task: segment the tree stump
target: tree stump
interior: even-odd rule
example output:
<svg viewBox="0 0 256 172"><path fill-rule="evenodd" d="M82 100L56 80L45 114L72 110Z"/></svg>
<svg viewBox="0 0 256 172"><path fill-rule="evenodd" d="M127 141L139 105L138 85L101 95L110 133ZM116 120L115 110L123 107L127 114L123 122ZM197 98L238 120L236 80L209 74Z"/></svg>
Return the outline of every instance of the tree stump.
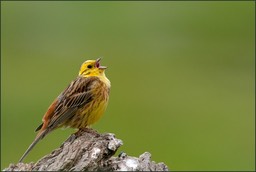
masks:
<svg viewBox="0 0 256 172"><path fill-rule="evenodd" d="M10 164L9 167L4 169L3 171L168 171L168 167L163 163L156 163L150 159L151 157L150 153L146 152L138 157L132 157L125 154L127 153L122 153L117 157L113 157L118 148L123 144L121 140L116 138L114 134L109 133L101 134L96 131L92 129L87 129L85 130L81 130L78 132L71 135L61 146L42 158L36 163L27 163Z"/></svg>

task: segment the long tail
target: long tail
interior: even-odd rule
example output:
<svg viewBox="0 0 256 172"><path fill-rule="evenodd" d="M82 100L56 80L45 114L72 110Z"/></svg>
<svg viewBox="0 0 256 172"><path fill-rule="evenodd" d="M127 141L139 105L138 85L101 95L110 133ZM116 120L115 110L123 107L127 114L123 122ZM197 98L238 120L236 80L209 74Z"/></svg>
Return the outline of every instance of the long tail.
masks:
<svg viewBox="0 0 256 172"><path fill-rule="evenodd" d="M45 129L47 130L44 130L39 133L38 134L35 139L31 144L26 151L22 156L19 161L19 163L23 161L23 160L34 147L45 135L49 133L49 130Z"/></svg>

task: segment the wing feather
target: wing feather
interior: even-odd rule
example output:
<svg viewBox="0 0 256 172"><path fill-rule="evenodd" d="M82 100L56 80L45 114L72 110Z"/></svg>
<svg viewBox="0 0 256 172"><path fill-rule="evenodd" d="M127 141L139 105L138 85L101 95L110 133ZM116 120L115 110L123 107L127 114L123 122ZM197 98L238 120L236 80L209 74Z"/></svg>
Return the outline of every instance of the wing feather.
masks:
<svg viewBox="0 0 256 172"><path fill-rule="evenodd" d="M79 107L84 106L89 103L93 100L93 96L92 87L94 82L98 82L100 80L96 77L92 77L88 78L79 77L71 83L67 88L67 89L63 91L59 97L58 96L59 99L52 117L49 121L47 128L55 129L56 128L62 124L67 120L73 117Z"/></svg>

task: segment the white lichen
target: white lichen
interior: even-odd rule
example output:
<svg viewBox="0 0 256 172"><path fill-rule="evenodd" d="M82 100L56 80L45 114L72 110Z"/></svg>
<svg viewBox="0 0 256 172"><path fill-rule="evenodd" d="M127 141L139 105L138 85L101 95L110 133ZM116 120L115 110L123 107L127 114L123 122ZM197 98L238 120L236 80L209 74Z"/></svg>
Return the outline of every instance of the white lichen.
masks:
<svg viewBox="0 0 256 172"><path fill-rule="evenodd" d="M97 159L98 155L99 157L100 149L96 147L92 149L91 159L92 158L93 159Z"/></svg>
<svg viewBox="0 0 256 172"><path fill-rule="evenodd" d="M126 166L127 166L133 169L134 171L136 169L138 165L138 161L137 161L133 159L127 159L126 162Z"/></svg>

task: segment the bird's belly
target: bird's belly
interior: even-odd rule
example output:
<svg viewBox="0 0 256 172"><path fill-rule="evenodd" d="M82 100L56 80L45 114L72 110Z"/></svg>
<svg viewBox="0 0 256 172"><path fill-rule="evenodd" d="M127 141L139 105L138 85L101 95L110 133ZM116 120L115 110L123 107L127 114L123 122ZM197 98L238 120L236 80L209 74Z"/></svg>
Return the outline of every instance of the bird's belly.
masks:
<svg viewBox="0 0 256 172"><path fill-rule="evenodd" d="M101 118L105 111L108 103L107 99L105 102L105 100L101 102L97 105L94 105L97 107L93 108L95 110L91 111L92 112L88 115L88 119L84 121L88 121L86 122L86 126L93 124L99 120ZM85 114L84 116L86 116Z"/></svg>
<svg viewBox="0 0 256 172"><path fill-rule="evenodd" d="M92 102L89 104L88 104L74 115L69 121L66 125L72 128L84 128L95 123L96 122L101 118L106 109L108 103L108 99L106 99L99 102Z"/></svg>

